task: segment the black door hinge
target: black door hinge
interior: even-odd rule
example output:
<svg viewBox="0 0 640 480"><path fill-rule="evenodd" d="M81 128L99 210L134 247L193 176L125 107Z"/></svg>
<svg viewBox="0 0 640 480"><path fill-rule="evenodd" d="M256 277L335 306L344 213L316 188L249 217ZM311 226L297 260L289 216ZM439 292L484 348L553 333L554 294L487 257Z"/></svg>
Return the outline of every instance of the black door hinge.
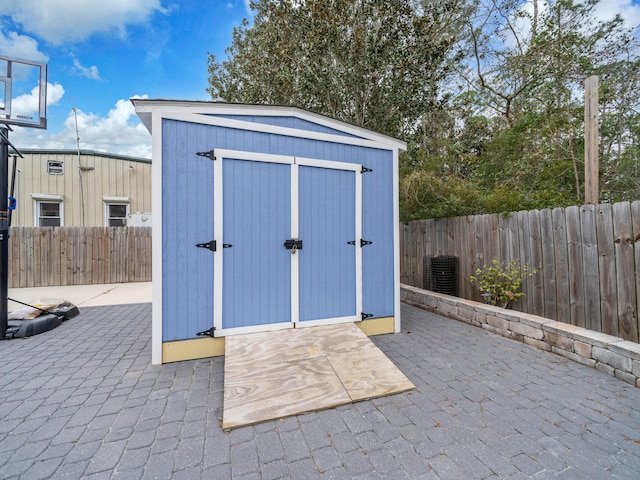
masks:
<svg viewBox="0 0 640 480"><path fill-rule="evenodd" d="M216 251L216 242L215 240L211 240L211 241L204 243L199 243L194 246L201 248L206 248L214 252Z"/></svg>
<svg viewBox="0 0 640 480"><path fill-rule="evenodd" d="M196 152L196 155L206 157L213 161L216 161L215 152L212 148L212 150L205 152Z"/></svg>
<svg viewBox="0 0 640 480"><path fill-rule="evenodd" d="M368 318L373 317L373 314L366 313L362 312L361 314L362 320L364 320Z"/></svg>
<svg viewBox="0 0 640 480"><path fill-rule="evenodd" d="M366 173L371 172L374 170L363 166L362 165L361 173Z"/></svg>
<svg viewBox="0 0 640 480"><path fill-rule="evenodd" d="M361 239L360 242L361 247L372 244L372 241L369 241ZM347 242L350 245L354 245L355 247L355 241L351 241Z"/></svg>
<svg viewBox="0 0 640 480"><path fill-rule="evenodd" d="M215 327L211 327L210 329L196 333L196 336L205 336L214 337L214 335Z"/></svg>

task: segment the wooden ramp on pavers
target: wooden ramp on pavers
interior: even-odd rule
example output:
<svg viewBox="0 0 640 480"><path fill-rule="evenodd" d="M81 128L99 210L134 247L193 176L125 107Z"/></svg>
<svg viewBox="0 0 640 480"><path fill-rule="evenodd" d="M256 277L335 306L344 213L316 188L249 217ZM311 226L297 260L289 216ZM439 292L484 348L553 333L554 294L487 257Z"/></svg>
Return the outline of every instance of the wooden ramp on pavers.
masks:
<svg viewBox="0 0 640 480"><path fill-rule="evenodd" d="M384 396L416 388L376 345L353 323L341 324L227 336L225 340L224 393L223 429L228 429L307 412L321 410L356 401Z"/></svg>

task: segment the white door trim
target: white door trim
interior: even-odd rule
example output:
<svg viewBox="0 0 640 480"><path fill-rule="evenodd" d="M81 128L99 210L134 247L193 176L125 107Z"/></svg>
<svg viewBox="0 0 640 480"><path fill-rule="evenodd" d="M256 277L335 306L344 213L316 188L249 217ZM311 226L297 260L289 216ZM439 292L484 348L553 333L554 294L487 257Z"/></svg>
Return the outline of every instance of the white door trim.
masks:
<svg viewBox="0 0 640 480"><path fill-rule="evenodd" d="M299 239L299 172L298 167L294 159L294 164L292 164L291 171L291 239ZM291 253L291 260L290 264L291 270L291 319L292 327L295 327L299 322L299 259L300 255L297 253Z"/></svg>
<svg viewBox="0 0 640 480"><path fill-rule="evenodd" d="M221 151L214 162L214 240L219 247L214 253L214 279L213 286L214 308L213 314L214 336L219 336L222 331L223 283L223 250L222 246L223 240L223 165L223 157Z"/></svg>
<svg viewBox="0 0 640 480"><path fill-rule="evenodd" d="M292 322L223 329L223 294L224 284L223 280L224 264L223 258L224 227L223 217L224 211L223 159L228 159L293 165L294 157L288 156L239 151L226 149L214 149L214 238L218 246L214 254L214 310L213 314L214 336L224 336L228 334L247 333L280 329L285 328L291 328Z"/></svg>
<svg viewBox="0 0 640 480"><path fill-rule="evenodd" d="M360 241L362 237L362 165L344 162L329 161L300 157L295 157L295 165L347 171L353 171L355 179L355 250L355 265L356 273L355 277L356 301L356 316L337 317L315 320L307 320L303 322L297 321L295 328L320 325L361 321L362 305L362 247ZM298 303L298 311L295 318L299 320L299 291L295 301ZM296 216L298 207L297 196L296 198ZM298 178L298 173L296 170L296 183ZM296 279L300 275L296 272ZM296 291L299 287L296 283Z"/></svg>
<svg viewBox="0 0 640 480"><path fill-rule="evenodd" d="M361 177L362 165L343 162L338 162L299 157L249 152L225 149L214 149L214 238L219 246L214 253L214 307L213 315L214 335L219 336L277 330L288 328L313 326L327 324L352 322L361 320L360 314L362 310L362 258L360 241L362 229L362 181ZM224 263L223 256L224 226L223 222L224 206L223 159L243 160L291 165L290 175L291 239L299 237L299 184L298 169L299 165L337 170L353 171L355 175L355 224L356 312L355 316L338 317L299 322L299 254L291 254L291 321L273 324L259 325L224 329L222 320L223 312L223 281Z"/></svg>

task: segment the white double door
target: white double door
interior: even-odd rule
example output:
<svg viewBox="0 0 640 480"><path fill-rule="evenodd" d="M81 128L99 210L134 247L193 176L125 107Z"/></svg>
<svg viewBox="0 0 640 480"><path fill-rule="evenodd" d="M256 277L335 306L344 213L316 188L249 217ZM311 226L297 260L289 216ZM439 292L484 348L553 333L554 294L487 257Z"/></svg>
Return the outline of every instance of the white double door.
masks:
<svg viewBox="0 0 640 480"><path fill-rule="evenodd" d="M215 149L214 174L214 229L217 246L214 256L214 323L216 336L231 334L332 323L357 321L361 319L362 291L361 216L361 165L304 158Z"/></svg>

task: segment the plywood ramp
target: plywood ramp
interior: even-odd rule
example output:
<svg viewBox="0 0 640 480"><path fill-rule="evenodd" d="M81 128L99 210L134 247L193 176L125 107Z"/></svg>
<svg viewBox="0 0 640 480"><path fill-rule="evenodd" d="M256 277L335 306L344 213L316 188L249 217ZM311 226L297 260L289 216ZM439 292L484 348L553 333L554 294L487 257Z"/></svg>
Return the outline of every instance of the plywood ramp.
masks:
<svg viewBox="0 0 640 480"><path fill-rule="evenodd" d="M228 429L306 412L320 410L356 401L394 394L416 388L407 378L365 334L353 323L331 325L228 336L225 342L224 401L223 428Z"/></svg>

